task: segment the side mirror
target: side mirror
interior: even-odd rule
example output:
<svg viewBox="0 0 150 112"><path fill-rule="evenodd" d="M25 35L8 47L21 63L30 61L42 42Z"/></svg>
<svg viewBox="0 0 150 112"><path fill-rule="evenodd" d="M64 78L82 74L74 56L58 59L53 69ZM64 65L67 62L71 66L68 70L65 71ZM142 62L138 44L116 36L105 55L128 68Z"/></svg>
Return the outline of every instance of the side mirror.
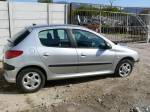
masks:
<svg viewBox="0 0 150 112"><path fill-rule="evenodd" d="M107 49L112 49L112 46L108 43L106 42Z"/></svg>
<svg viewBox="0 0 150 112"><path fill-rule="evenodd" d="M99 47L99 49L104 49L102 50L111 49L112 48L110 44L108 43L103 43L105 44L100 44Z"/></svg>

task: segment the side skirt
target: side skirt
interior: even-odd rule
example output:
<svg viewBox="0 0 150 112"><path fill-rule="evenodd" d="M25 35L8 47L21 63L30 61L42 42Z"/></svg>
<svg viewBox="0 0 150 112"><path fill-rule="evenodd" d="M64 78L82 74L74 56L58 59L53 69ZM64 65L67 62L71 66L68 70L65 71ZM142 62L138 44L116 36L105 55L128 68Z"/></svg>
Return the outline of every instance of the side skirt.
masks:
<svg viewBox="0 0 150 112"><path fill-rule="evenodd" d="M59 74L49 75L51 76L47 79L50 80L62 79L75 78L86 77L90 76L94 76L103 75L112 74L115 72L111 71L97 71L95 72L88 72L84 73L86 72L82 73L78 73L68 74Z"/></svg>

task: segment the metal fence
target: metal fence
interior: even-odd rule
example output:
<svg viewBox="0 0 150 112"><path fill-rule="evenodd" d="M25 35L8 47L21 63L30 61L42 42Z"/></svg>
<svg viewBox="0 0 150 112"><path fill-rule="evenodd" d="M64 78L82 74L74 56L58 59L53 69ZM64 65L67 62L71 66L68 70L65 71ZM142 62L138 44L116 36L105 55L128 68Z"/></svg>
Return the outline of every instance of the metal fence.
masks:
<svg viewBox="0 0 150 112"><path fill-rule="evenodd" d="M106 37L115 42L129 42L142 41L146 41L148 36L148 26L150 19L150 15L148 14L142 14L126 13L120 10L122 9L118 8L117 11L118 12L112 11L105 11L104 8L100 7L100 8L95 7L93 8L81 7L73 8L71 5L71 11L70 16L71 24L76 24L81 25L96 31L105 35Z"/></svg>

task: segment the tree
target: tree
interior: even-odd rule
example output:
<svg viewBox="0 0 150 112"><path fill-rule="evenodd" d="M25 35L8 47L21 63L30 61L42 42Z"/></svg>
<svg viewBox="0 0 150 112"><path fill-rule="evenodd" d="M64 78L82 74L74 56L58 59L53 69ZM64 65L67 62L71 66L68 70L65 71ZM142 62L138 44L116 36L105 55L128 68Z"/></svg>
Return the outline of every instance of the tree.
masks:
<svg viewBox="0 0 150 112"><path fill-rule="evenodd" d="M110 5L112 8L114 1L117 1L115 0L109 0Z"/></svg>
<svg viewBox="0 0 150 112"><path fill-rule="evenodd" d="M104 16L108 16L109 13L111 17L111 13L113 16L114 13L112 12L117 12L121 14L119 15L123 15L122 10L120 8L111 6L103 7L101 9L99 8L93 7L86 5L82 5L78 8L73 10L73 15L77 15L88 16L95 16L100 15L100 11L101 13L101 15Z"/></svg>
<svg viewBox="0 0 150 112"><path fill-rule="evenodd" d="M38 2L43 3L52 3L54 1L52 0L38 0Z"/></svg>

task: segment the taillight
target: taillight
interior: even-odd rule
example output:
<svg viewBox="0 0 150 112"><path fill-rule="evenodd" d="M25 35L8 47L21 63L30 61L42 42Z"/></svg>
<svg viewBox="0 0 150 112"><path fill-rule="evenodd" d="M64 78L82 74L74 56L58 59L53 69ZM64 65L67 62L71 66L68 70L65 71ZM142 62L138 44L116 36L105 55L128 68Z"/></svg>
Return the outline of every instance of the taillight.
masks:
<svg viewBox="0 0 150 112"><path fill-rule="evenodd" d="M8 59L15 58L23 54L23 51L15 50L8 50L10 51L6 51L5 54L5 59Z"/></svg>

